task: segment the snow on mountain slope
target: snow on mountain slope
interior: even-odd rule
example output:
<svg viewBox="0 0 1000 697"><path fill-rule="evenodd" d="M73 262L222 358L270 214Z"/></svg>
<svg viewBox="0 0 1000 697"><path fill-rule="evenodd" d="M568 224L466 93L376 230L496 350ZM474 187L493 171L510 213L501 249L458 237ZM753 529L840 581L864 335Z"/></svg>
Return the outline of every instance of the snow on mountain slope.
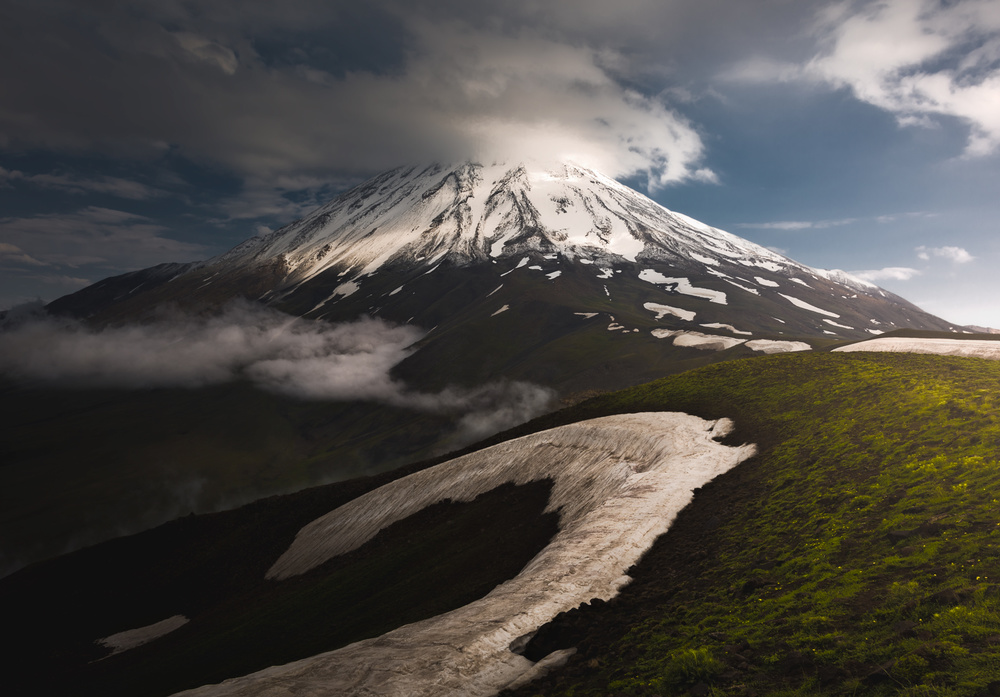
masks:
<svg viewBox="0 0 1000 697"><path fill-rule="evenodd" d="M372 274L388 263L405 262L431 267L447 258L456 263L470 263L532 251L556 253L585 261L645 260L678 261L714 266L723 260L771 270L786 269L800 273L811 270L760 246L671 211L608 177L572 164L549 170L519 165L465 163L456 167L403 168L388 172L339 197L307 217L261 238L253 238L213 262L248 263L281 257L287 265L290 283L301 283L330 268L338 268L350 279Z"/></svg>
<svg viewBox="0 0 1000 697"><path fill-rule="evenodd" d="M834 351L849 352L902 352L974 357L1000 361L1000 341L958 338L952 339L926 337L922 338L910 337L881 337L833 349Z"/></svg>
<svg viewBox="0 0 1000 697"><path fill-rule="evenodd" d="M659 412L609 416L564 426L498 444L399 479L354 500L307 524L267 575L280 580L300 574L331 557L357 548L385 527L446 498L465 502L506 482L522 483L551 478L554 482L548 510L560 511L559 534L514 578L498 586L482 598L460 608L327 653L181 693L186 697L220 697L232 695L324 694L408 697L445 695L490 696L531 673L534 664L513 649L558 614L595 598L610 599L631 579L625 574L692 499L694 490L755 454L755 445L728 446L717 442L732 430L732 420L708 421L682 413Z"/></svg>
<svg viewBox="0 0 1000 697"><path fill-rule="evenodd" d="M173 304L196 311L242 297L309 319L344 321L368 314L430 330L419 352L428 356L421 370L464 362L456 347L466 345L466 355L493 356L489 369L465 376L470 381L507 374L515 364L532 379L550 380L524 360L549 344L549 366L560 363L553 347L577 331L563 321L578 314L607 313L634 334L666 329L681 331L733 325L755 337L858 338L903 327L948 331L952 326L896 296L844 272L813 269L753 243L670 210L609 177L573 164L552 165L469 163L398 168L342 194L304 218L271 233L250 239L225 254L166 277L137 273L109 280L52 303L52 309L114 323L148 316L156 307ZM446 346L435 353L427 348L450 332ZM527 330L522 342L512 328ZM652 306L673 310L649 314Z"/></svg>

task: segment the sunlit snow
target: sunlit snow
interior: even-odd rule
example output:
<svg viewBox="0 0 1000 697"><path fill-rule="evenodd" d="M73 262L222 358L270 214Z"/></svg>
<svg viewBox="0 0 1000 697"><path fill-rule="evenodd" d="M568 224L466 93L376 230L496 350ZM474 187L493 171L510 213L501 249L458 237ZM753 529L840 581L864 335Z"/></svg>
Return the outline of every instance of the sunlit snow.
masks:
<svg viewBox="0 0 1000 697"><path fill-rule="evenodd" d="M1000 341L967 339L884 337L880 337L832 349L841 352L903 352L972 357L1000 360Z"/></svg>
<svg viewBox="0 0 1000 697"><path fill-rule="evenodd" d="M706 328L726 329L736 334L747 335L752 335L752 332L748 331L743 331L736 329L733 325L720 323L707 323L699 325Z"/></svg>
<svg viewBox="0 0 1000 697"><path fill-rule="evenodd" d="M755 295L759 295L759 291L757 289L746 286L729 279L723 279L724 281L745 291Z"/></svg>
<svg viewBox="0 0 1000 697"><path fill-rule="evenodd" d="M659 320L663 317L668 314L672 315L687 321L691 321L696 317L696 312L652 302L645 302L643 308L656 313L655 319Z"/></svg>
<svg viewBox="0 0 1000 697"><path fill-rule="evenodd" d="M768 354L811 350L811 346L805 342L795 341L757 339L748 341L744 345L752 350Z"/></svg>
<svg viewBox="0 0 1000 697"><path fill-rule="evenodd" d="M724 350L744 343L746 340L733 337L714 335L710 335L698 332L682 332L674 337L673 345L678 346L695 348L703 350Z"/></svg>
<svg viewBox="0 0 1000 697"><path fill-rule="evenodd" d="M697 332L678 330L654 329L649 333L656 338L668 338L673 337L673 346L685 347L716 351L728 349L746 342L746 339L716 335L711 335Z"/></svg>
<svg viewBox="0 0 1000 697"><path fill-rule="evenodd" d="M511 643L532 633L558 615L594 598L609 600L631 579L625 573L672 523L680 510L690 502L694 490L756 453L753 445L729 447L716 442L733 430L728 418L714 423L683 414L658 412L604 417L534 434L487 448L391 482L336 509L305 526L267 575L271 578L285 578L307 571L328 559L360 547L382 529L444 499L468 501L505 483L523 484L547 478L554 482L548 510L559 512L559 533L517 576L471 604L433 618L406 625L377 638L360 641L340 649L183 693L189 697L217 697L253 694L328 694L424 697L452 694L480 697L495 694L532 669L532 662L510 650Z"/></svg>
<svg viewBox="0 0 1000 697"><path fill-rule="evenodd" d="M644 269L637 275L640 279L653 284L659 284L671 286L679 293L708 300L718 304L727 304L726 294L720 291L694 287L686 277L667 277L653 269Z"/></svg>
<svg viewBox="0 0 1000 697"><path fill-rule="evenodd" d="M780 293L777 293L797 307L811 311L820 314L835 318L840 318L840 314L833 313L814 306L797 298Z"/></svg>
<svg viewBox="0 0 1000 697"><path fill-rule="evenodd" d="M692 258L702 263L709 265L717 265L721 262L713 258L708 257L692 252L691 255Z"/></svg>

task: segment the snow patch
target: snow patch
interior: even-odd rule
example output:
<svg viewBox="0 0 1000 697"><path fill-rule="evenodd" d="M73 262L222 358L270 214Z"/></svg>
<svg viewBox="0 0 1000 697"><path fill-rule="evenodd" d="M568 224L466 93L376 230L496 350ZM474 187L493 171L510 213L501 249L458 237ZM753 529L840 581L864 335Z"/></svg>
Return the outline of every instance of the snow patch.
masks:
<svg viewBox="0 0 1000 697"><path fill-rule="evenodd" d="M558 278L561 274L563 272L558 270L553 272L546 274L546 277L551 280Z"/></svg>
<svg viewBox="0 0 1000 697"><path fill-rule="evenodd" d="M331 296L341 296L346 297L353 294L359 290L359 285L353 281L347 281L337 286Z"/></svg>
<svg viewBox="0 0 1000 697"><path fill-rule="evenodd" d="M748 335L752 335L752 332L748 331L742 331L737 329L733 326L729 324L717 323L707 323L699 325L706 328L727 329L735 334Z"/></svg>
<svg viewBox="0 0 1000 697"><path fill-rule="evenodd" d="M714 266L719 265L719 261L713 258L707 257L693 252L689 254L693 259L702 263L705 264Z"/></svg>
<svg viewBox="0 0 1000 697"><path fill-rule="evenodd" d="M387 295L391 296L395 295L400 292L403 288L404 286L401 285Z"/></svg>
<svg viewBox="0 0 1000 697"><path fill-rule="evenodd" d="M756 260L755 265L766 270L774 272L780 271L783 267L781 265L770 261L766 261Z"/></svg>
<svg viewBox="0 0 1000 697"><path fill-rule="evenodd" d="M720 291L694 287L686 277L667 277L658 272L651 269L645 269L640 272L638 276L641 280L654 284L662 284L670 286L674 286L674 290L679 293L708 300L718 304L727 304L726 294Z"/></svg>
<svg viewBox="0 0 1000 697"><path fill-rule="evenodd" d="M610 268L599 268L599 273L597 274L597 278L602 279L609 279L613 277L613 270Z"/></svg>
<svg viewBox="0 0 1000 697"><path fill-rule="evenodd" d="M757 283L763 286L770 287L779 287L778 283L771 280L759 276L755 276L754 279Z"/></svg>
<svg viewBox="0 0 1000 697"><path fill-rule="evenodd" d="M994 360L1000 360L1000 341L961 339L933 338L880 337L853 344L832 349L839 352L903 352L984 358Z"/></svg>
<svg viewBox="0 0 1000 697"><path fill-rule="evenodd" d="M502 273L501 277L506 275L512 272L517 269L519 269L527 265L530 261L529 257L523 257L516 266L506 272Z"/></svg>
<svg viewBox="0 0 1000 697"><path fill-rule="evenodd" d="M755 295L759 296L759 292L757 289L745 286L732 280L727 279L723 279L724 281L745 291Z"/></svg>
<svg viewBox="0 0 1000 697"><path fill-rule="evenodd" d="M829 325L849 330L853 330L854 328L849 326L840 324L829 319L822 320Z"/></svg>
<svg viewBox="0 0 1000 697"><path fill-rule="evenodd" d="M764 339L748 340L744 345L754 351L762 352L768 354L803 351L811 350L811 346L807 343L798 341L768 340Z"/></svg>
<svg viewBox="0 0 1000 697"><path fill-rule="evenodd" d="M491 296L503 288L503 284L502 284L492 291L486 296L487 298Z"/></svg>
<svg viewBox="0 0 1000 697"><path fill-rule="evenodd" d="M806 282L800 279L793 277L792 276L789 280L793 282L795 282L808 288L812 288Z"/></svg>
<svg viewBox="0 0 1000 697"><path fill-rule="evenodd" d="M833 313L814 306L797 298L780 293L777 294L780 295L797 307L830 317L836 318L840 318L840 314Z"/></svg>
<svg viewBox="0 0 1000 697"><path fill-rule="evenodd" d="M583 317L584 319L588 319L598 315L600 313L576 312L575 311L574 315Z"/></svg>
<svg viewBox="0 0 1000 697"><path fill-rule="evenodd" d="M286 578L306 572L333 557L358 548L384 528L442 500L468 501L505 483L524 484L546 478L554 482L548 510L560 512L560 532L517 576L469 605L330 652L182 693L188 697L218 697L251 694L347 694L427 696L449 694L477 696L493 695L532 669L534 663L508 649L513 641L531 633L558 615L594 598L609 600L630 580L625 573L670 525L697 489L756 453L755 445L729 447L716 442L733 430L731 420L707 421L686 414L658 412L611 416L569 425L501 443L391 482L342 506L306 525L268 573L268 578Z"/></svg>
<svg viewBox="0 0 1000 697"><path fill-rule="evenodd" d="M675 316L683 320L691 321L696 317L696 312L686 310L652 302L647 302L643 304L643 308L656 313L655 319L659 320L663 317L668 314Z"/></svg>
<svg viewBox="0 0 1000 697"><path fill-rule="evenodd" d="M348 281L338 285L328 297L315 306L305 314L309 314L323 307L332 300L338 297L346 297L351 295L359 290L359 285L353 281Z"/></svg>
<svg viewBox="0 0 1000 697"><path fill-rule="evenodd" d="M113 649L109 657L148 643L174 631L189 622L188 618L182 615L175 615L158 622L138 628L121 632L99 639L94 643Z"/></svg>
<svg viewBox="0 0 1000 697"><path fill-rule="evenodd" d="M681 332L674 337L673 345L683 347L689 347L704 350L712 350L716 351L728 349L746 342L746 340L737 338L717 335L711 335L698 332L686 332Z"/></svg>
<svg viewBox="0 0 1000 697"><path fill-rule="evenodd" d="M491 317L499 314L508 310L509 309L509 305L505 304L500 308L498 310L491 314Z"/></svg>

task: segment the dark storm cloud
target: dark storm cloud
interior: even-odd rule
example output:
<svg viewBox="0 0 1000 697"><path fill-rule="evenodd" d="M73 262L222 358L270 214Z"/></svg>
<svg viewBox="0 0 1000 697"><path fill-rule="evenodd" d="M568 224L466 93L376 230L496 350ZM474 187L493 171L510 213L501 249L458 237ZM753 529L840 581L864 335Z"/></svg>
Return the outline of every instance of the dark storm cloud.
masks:
<svg viewBox="0 0 1000 697"><path fill-rule="evenodd" d="M16 218L0 218L0 239L4 240L0 253L7 252L35 260L33 264L71 268L94 266L105 268L134 268L153 265L167 257L180 261L192 260L202 255L205 249L202 245L178 241L165 236L166 228L141 215L97 206L90 206L71 213L55 213Z"/></svg>
<svg viewBox="0 0 1000 697"><path fill-rule="evenodd" d="M345 2L156 2L86 4L52 1L7 3L0 27L0 58L21 68L0 74L0 142L8 146L109 152L156 159L169 152L231 171L246 181L248 190L293 191L274 180L282 176L315 178L369 174L411 160L481 157L575 158L615 176L642 173L653 189L685 180L716 181L715 173L704 165L704 133L681 112L685 103L713 94L712 80L723 74L734 80L779 80L793 74L855 88L860 98L901 114L906 123L918 124L925 111L905 101L907 84L885 87L880 70L901 70L956 46L971 25L987 15L983 1L967 0L957 9L921 14L918 0L877 3L800 3L789 0L550 1L508 0L487 5L443 0L408 2L382 0L359 6ZM978 88L950 95L938 79L921 82L921 100L976 123L971 152L990 146L995 128L982 93L992 86L993 44L986 40L963 64L962 81L975 71ZM867 55L865 32L900 33L910 51Z"/></svg>
<svg viewBox="0 0 1000 697"><path fill-rule="evenodd" d="M233 305L221 314L209 318L165 317L156 323L93 329L74 322L29 314L30 308L10 312L0 333L0 372L13 380L53 382L65 385L135 388L156 387L198 387L246 378L264 389L302 399L345 401L374 401L408 409L452 415L458 419L457 441L469 442L529 419L549 409L554 395L549 389L524 383L495 383L472 389L449 388L437 393L414 392L390 375L391 368L409 355L424 332L416 327L393 325L370 317L352 323L332 324L321 321L305 320L247 303Z"/></svg>
<svg viewBox="0 0 1000 697"><path fill-rule="evenodd" d="M404 50L397 66L390 60L385 70L340 71L304 50L273 61L254 46L294 34L306 45L322 43L323 32L345 19L344 3L301 3L276 5L220 3L138 3L129 14L108 6L104 12L83 13L70 4L12 4L1 49L9 65L17 60L25 69L5 72L0 87L8 97L0 122L6 145L107 150L154 159L172 147L189 158L225 166L251 182L284 174L328 175L333 171L374 172L405 160L480 155L577 157L613 173L647 171L655 184L712 176L699 165L703 148L698 131L662 99L628 87L617 75L629 62L620 51L596 39L601 16L590 4L584 12L562 5L580 24L579 31L562 35L524 11L518 4L496 7L486 16L437 20L450 10L381 2L382 23L369 19L366 32L401 31ZM632 27L645 26L640 12Z"/></svg>
<svg viewBox="0 0 1000 697"><path fill-rule="evenodd" d="M17 170L10 170L0 167L0 186L9 185L14 182L21 182L34 186L78 194L86 194L90 193L107 194L125 199L144 200L166 195L165 191L137 182L118 177L104 176L85 177L78 175L63 173L26 174Z"/></svg>

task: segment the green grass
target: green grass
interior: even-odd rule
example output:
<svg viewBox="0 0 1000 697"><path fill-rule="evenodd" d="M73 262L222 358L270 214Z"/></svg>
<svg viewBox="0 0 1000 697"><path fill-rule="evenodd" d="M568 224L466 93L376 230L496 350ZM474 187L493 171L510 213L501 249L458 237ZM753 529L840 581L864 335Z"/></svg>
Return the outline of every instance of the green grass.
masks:
<svg viewBox="0 0 1000 697"><path fill-rule="evenodd" d="M559 421L627 411L678 410L710 417L731 416L739 425L734 440L758 442L760 455L709 485L634 571L635 581L615 602L572 619L581 651L567 670L522 693L553 695L627 695L684 694L695 685L705 694L860 695L986 695L1000 675L1000 364L981 360L898 354L799 354L719 364L592 400L556 417Z"/></svg>

